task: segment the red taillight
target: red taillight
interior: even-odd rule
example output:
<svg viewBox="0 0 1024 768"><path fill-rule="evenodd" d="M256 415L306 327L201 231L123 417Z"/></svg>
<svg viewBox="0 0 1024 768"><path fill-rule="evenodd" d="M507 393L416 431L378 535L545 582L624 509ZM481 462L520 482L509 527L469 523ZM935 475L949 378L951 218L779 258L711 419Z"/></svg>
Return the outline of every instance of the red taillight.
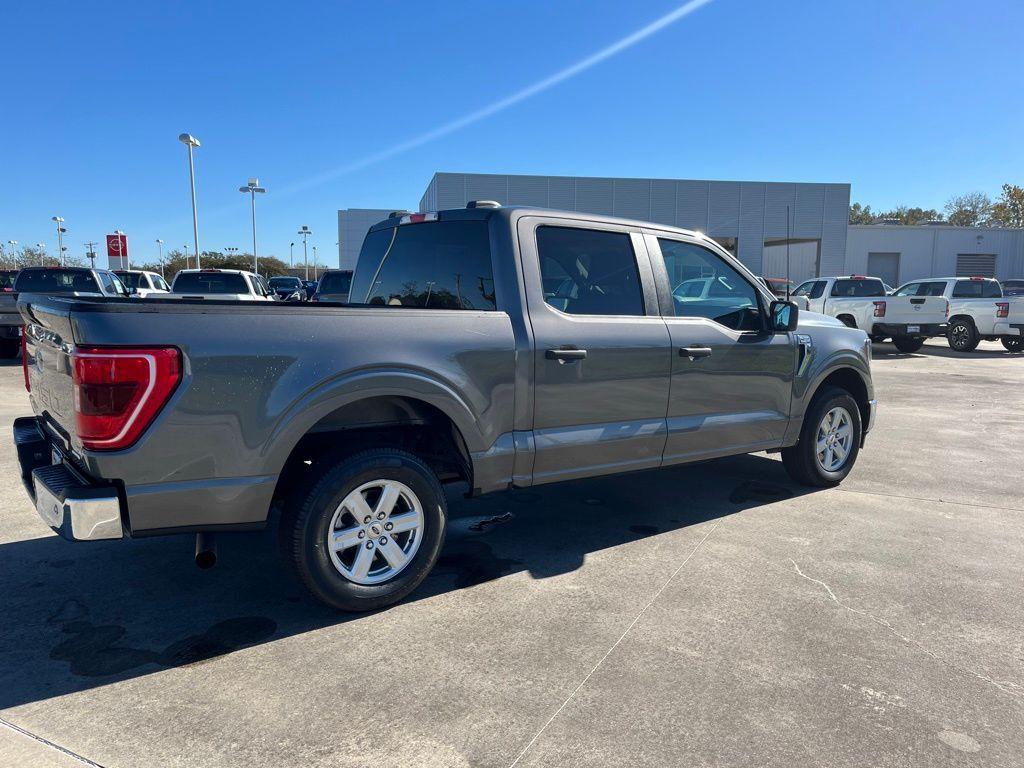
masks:
<svg viewBox="0 0 1024 768"><path fill-rule="evenodd" d="M873 303L874 307L873 316L876 317L884 317L886 313L886 301L874 301Z"/></svg>
<svg viewBox="0 0 1024 768"><path fill-rule="evenodd" d="M1008 317L1009 313L1009 302L996 302L997 311L996 316L998 318L1004 318Z"/></svg>
<svg viewBox="0 0 1024 768"><path fill-rule="evenodd" d="M181 360L179 351L174 347L127 348L78 347L71 355L74 387L74 402L78 434L84 447L91 450L118 450L131 446L150 424L181 380Z"/></svg>
<svg viewBox="0 0 1024 768"><path fill-rule="evenodd" d="M25 388L27 392L31 392L28 365L26 335L26 328L23 324L21 328L20 340L20 344L22 359L22 364Z"/></svg>

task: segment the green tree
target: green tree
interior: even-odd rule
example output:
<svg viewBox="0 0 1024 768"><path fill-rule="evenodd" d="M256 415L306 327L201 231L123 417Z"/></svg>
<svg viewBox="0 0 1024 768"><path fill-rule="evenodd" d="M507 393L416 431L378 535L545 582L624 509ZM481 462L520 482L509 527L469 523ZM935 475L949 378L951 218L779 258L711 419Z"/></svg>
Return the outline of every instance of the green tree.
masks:
<svg viewBox="0 0 1024 768"><path fill-rule="evenodd" d="M991 208L990 221L994 226L1017 228L1024 228L1024 188L1010 184L1003 184L1001 196Z"/></svg>
<svg viewBox="0 0 1024 768"><path fill-rule="evenodd" d="M947 201L945 208L950 224L957 226L982 226L988 224L992 211L992 203L989 197L981 192L973 192L953 197Z"/></svg>
<svg viewBox="0 0 1024 768"><path fill-rule="evenodd" d="M875 223L876 218L871 209L871 205L862 206L858 201L850 205L849 218L849 224L871 224Z"/></svg>
<svg viewBox="0 0 1024 768"><path fill-rule="evenodd" d="M919 225L931 220L940 220L944 217L936 209L925 209L918 207L910 207L903 205L899 205L895 209L877 214L876 220L891 219L897 220L899 224L910 226Z"/></svg>
<svg viewBox="0 0 1024 768"><path fill-rule="evenodd" d="M201 255L201 266L205 269L232 269L252 271L253 260L251 254L227 254L217 251L204 251ZM187 259L181 250L171 250L165 254L163 274L169 283L179 271L195 267L195 258L191 254ZM260 256L259 261L259 272L266 277L288 274L288 266L274 256ZM159 263L147 263L137 268L157 272L161 272Z"/></svg>
<svg viewBox="0 0 1024 768"><path fill-rule="evenodd" d="M59 266L59 260L54 256L49 255L45 250L32 247L23 247L17 250L5 250L0 261L0 269L20 269L31 266ZM85 263L82 258L72 255L65 254L65 263L69 266L81 266Z"/></svg>

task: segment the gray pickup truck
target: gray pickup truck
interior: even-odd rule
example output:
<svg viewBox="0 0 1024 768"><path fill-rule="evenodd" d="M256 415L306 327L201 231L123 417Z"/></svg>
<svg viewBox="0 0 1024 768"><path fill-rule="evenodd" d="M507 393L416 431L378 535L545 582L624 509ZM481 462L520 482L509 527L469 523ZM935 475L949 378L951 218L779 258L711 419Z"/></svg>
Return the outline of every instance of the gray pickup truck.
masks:
<svg viewBox="0 0 1024 768"><path fill-rule="evenodd" d="M347 304L82 298L21 294L18 304L26 325L28 386L35 416L17 419L14 429L24 482L43 520L64 537L77 541L196 532L198 563L214 561L213 534L264 527L273 506L280 509L279 535L284 557L313 596L343 610L369 610L396 602L416 587L435 564L443 541L447 517L443 483L463 483L470 495L579 478L669 466L747 452L778 451L794 480L814 486L835 486L850 472L875 415L866 333L772 297L751 272L707 236L651 223L479 202L464 209L394 216L372 227L362 245ZM697 276L714 282L698 296L678 295L672 288Z"/></svg>

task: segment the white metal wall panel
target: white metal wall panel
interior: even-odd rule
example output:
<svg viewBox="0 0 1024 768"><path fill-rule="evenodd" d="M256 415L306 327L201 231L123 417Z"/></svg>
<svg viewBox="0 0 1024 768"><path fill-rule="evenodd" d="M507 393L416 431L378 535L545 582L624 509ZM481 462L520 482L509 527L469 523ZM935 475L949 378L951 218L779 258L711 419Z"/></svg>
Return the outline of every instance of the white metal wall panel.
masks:
<svg viewBox="0 0 1024 768"><path fill-rule="evenodd" d="M466 175L459 174L437 173L434 178L436 186L436 198L433 202L435 206L432 210L443 210L464 207L468 198L466 188Z"/></svg>
<svg viewBox="0 0 1024 768"><path fill-rule="evenodd" d="M709 182L709 208L707 234L718 236L737 236L739 222L740 194L740 184L736 182L714 182Z"/></svg>
<svg viewBox="0 0 1024 768"><path fill-rule="evenodd" d="M864 274L880 278L887 284L893 287L899 287L902 283L900 269L900 252L869 252L867 256L867 268Z"/></svg>
<svg viewBox="0 0 1024 768"><path fill-rule="evenodd" d="M612 179L606 178L576 178L576 211L587 212L605 215L614 215L614 183Z"/></svg>
<svg viewBox="0 0 1024 768"><path fill-rule="evenodd" d="M571 177L548 177L548 190L549 206L554 209L565 210L571 211L576 210L575 179Z"/></svg>
<svg viewBox="0 0 1024 768"><path fill-rule="evenodd" d="M787 235L787 206L789 212L790 236L794 238L798 236L793 225L793 216L796 206L796 185L790 184L769 183L765 185L764 226L764 239L784 239Z"/></svg>
<svg viewBox="0 0 1024 768"><path fill-rule="evenodd" d="M654 222L672 226L675 226L676 216L676 181L655 179L650 181L650 192L651 196L650 207L650 220Z"/></svg>
<svg viewBox="0 0 1024 768"><path fill-rule="evenodd" d="M708 229L709 181L676 181L676 226L707 233Z"/></svg>
<svg viewBox="0 0 1024 768"><path fill-rule="evenodd" d="M825 189L823 185L813 184L801 184L795 186L796 203L793 224L794 237L806 238L813 237L820 237L824 218L824 207Z"/></svg>
<svg viewBox="0 0 1024 768"><path fill-rule="evenodd" d="M791 243L789 249L789 276L796 284L817 276L815 273L818 254L818 241L809 242ZM787 253L785 244L766 245L763 250L763 275L767 277L785 277L787 266Z"/></svg>
<svg viewBox="0 0 1024 768"><path fill-rule="evenodd" d="M739 224L737 230L737 254L742 262L757 274L767 274L763 271L764 219L764 210L766 190L763 183L745 182L740 184Z"/></svg>
<svg viewBox="0 0 1024 768"><path fill-rule="evenodd" d="M651 218L650 206L651 181L646 179L615 179L613 183L613 210L615 215L620 217L647 221Z"/></svg>
<svg viewBox="0 0 1024 768"><path fill-rule="evenodd" d="M508 181L508 205L520 205L546 208L550 207L548 196L548 178L541 176L526 176L512 175L507 177Z"/></svg>
<svg viewBox="0 0 1024 768"><path fill-rule="evenodd" d="M458 207L464 207L471 200L494 200L505 206L509 202L508 193L509 176L504 175L479 174L466 174L465 198Z"/></svg>

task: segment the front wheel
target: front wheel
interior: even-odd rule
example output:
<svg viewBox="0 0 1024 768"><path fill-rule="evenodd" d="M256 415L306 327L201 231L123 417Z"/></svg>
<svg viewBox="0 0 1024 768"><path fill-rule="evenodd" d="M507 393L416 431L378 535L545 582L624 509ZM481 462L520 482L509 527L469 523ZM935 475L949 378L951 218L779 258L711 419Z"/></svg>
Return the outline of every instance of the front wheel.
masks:
<svg viewBox="0 0 1024 768"><path fill-rule="evenodd" d="M402 450L381 448L355 454L326 469L300 504L286 510L282 517L280 534L283 556L301 583L318 599L335 608L348 611L372 611L396 603L416 588L433 568L443 544L447 515L444 493L433 471L416 456Z"/></svg>
<svg viewBox="0 0 1024 768"><path fill-rule="evenodd" d="M1020 336L1007 336L1000 339L1002 346L1008 351L1013 353L1024 351L1024 337Z"/></svg>
<svg viewBox="0 0 1024 768"><path fill-rule="evenodd" d="M898 337L893 339L893 344L900 352L907 353L913 353L919 351L924 345L925 339L918 337Z"/></svg>
<svg viewBox="0 0 1024 768"><path fill-rule="evenodd" d="M784 466L792 479L801 484L816 487L831 487L839 484L851 471L858 456L862 435L862 426L860 412L856 402L848 391L835 387L829 387L817 394L805 416L799 439L796 445L783 449L781 453Z"/></svg>

